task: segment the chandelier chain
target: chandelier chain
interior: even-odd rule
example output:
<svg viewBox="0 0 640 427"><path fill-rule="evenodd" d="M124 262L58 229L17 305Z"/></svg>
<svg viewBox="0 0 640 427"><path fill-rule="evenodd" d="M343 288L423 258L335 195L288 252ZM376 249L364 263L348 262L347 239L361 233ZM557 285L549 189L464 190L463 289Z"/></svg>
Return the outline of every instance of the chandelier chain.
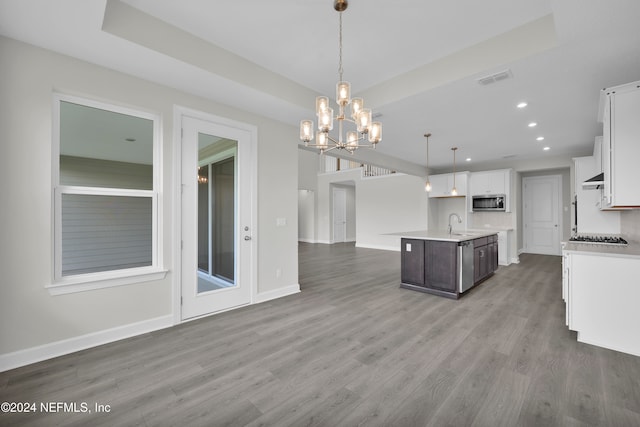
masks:
<svg viewBox="0 0 640 427"><path fill-rule="evenodd" d="M338 70L339 74L339 81L343 81L343 71L342 52L342 34L343 36L342 29L342 12L339 12L339 66Z"/></svg>

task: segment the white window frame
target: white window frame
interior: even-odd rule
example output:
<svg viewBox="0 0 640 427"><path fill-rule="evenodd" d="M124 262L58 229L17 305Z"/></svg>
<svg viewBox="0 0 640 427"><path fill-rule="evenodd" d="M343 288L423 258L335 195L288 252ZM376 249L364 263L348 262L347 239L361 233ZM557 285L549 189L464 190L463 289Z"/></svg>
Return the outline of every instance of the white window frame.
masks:
<svg viewBox="0 0 640 427"><path fill-rule="evenodd" d="M52 184L53 204L52 209L53 239L52 246L53 260L52 283L45 286L53 295L72 293L163 279L167 272L162 265L162 208L161 179L162 175L161 136L161 115L108 103L70 95L55 93L53 97L52 171ZM153 190L143 190L60 185L60 102L68 102L150 120L153 124ZM152 202L152 263L148 266L62 276L62 194L74 194L137 197L150 198Z"/></svg>

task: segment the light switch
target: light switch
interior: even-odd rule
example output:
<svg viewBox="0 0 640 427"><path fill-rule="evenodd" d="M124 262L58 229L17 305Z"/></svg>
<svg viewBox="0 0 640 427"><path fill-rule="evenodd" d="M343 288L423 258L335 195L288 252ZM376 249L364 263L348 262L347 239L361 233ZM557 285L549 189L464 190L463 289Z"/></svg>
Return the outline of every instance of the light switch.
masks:
<svg viewBox="0 0 640 427"><path fill-rule="evenodd" d="M411 252L411 245L410 243L406 243L406 252Z"/></svg>
<svg viewBox="0 0 640 427"><path fill-rule="evenodd" d="M280 227L286 226L286 218L277 218L276 220L276 224L279 228Z"/></svg>

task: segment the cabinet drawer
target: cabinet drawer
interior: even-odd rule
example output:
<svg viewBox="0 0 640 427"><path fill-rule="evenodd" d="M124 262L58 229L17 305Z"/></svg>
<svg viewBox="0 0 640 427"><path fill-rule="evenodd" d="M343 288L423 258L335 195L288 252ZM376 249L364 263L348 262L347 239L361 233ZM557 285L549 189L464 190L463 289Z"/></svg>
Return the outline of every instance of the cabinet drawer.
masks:
<svg viewBox="0 0 640 427"><path fill-rule="evenodd" d="M488 245L488 237L481 237L483 238L474 239L473 242L474 248L475 248Z"/></svg>

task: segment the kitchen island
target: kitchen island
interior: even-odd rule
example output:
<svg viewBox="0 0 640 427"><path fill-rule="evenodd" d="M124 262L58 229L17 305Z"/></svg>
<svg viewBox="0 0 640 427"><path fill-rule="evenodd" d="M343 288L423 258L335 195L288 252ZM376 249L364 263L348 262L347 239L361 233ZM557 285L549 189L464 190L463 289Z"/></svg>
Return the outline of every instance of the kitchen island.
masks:
<svg viewBox="0 0 640 427"><path fill-rule="evenodd" d="M449 298L457 299L463 294L475 286L492 276L498 265L498 248L496 231L450 232L435 230L420 230L411 232L392 233L401 237L401 287L407 289L429 293Z"/></svg>

